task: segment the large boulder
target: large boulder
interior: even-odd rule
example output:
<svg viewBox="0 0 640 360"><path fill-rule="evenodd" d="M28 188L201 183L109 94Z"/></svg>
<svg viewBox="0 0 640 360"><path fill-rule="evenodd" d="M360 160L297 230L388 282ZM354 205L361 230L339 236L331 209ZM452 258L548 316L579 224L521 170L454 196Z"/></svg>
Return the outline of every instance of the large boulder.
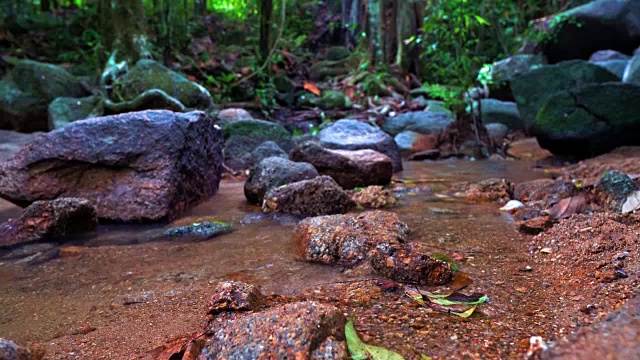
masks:
<svg viewBox="0 0 640 360"><path fill-rule="evenodd" d="M89 95L88 91L79 80L62 68L54 65L28 60L18 62L10 73L0 81L0 129L16 130L22 132L49 131L48 108L50 102L59 97L71 97L78 98Z"/></svg>
<svg viewBox="0 0 640 360"><path fill-rule="evenodd" d="M278 157L269 157L258 163L255 167L251 169L250 174L244 185L244 190L245 196L249 202L261 205L265 195L269 190L291 183L304 180L312 179L318 176L318 172L313 165L302 162L294 162L284 158Z"/></svg>
<svg viewBox="0 0 640 360"><path fill-rule="evenodd" d="M97 96L88 96L90 97L78 98L73 98L63 97L55 99L49 104L48 109L49 129L58 129L74 121L86 119L103 115L104 111L104 106L101 97Z"/></svg>
<svg viewBox="0 0 640 360"><path fill-rule="evenodd" d="M403 131L412 131L423 134L432 134L437 135L443 132L455 121L455 117L448 113L444 112L417 111L415 112L409 112L398 115L394 117L387 118L384 122L381 129L392 136L395 136Z"/></svg>
<svg viewBox="0 0 640 360"><path fill-rule="evenodd" d="M609 50L599 50L595 52L590 56L589 61L597 63L597 62L601 62L613 60L629 60L631 57L618 51L607 49Z"/></svg>
<svg viewBox="0 0 640 360"><path fill-rule="evenodd" d="M248 119L229 122L222 124L224 131L226 140L225 147L225 164L234 170L248 169L253 164L252 153L256 148L265 142L272 141L286 151L290 151L293 146L290 133L281 125L276 123L262 120Z"/></svg>
<svg viewBox="0 0 640 360"><path fill-rule="evenodd" d="M517 104L513 102L502 101L494 99L481 99L480 107L482 122L486 124L491 123L498 123L506 125L510 130L520 130L524 129L524 126Z"/></svg>
<svg viewBox="0 0 640 360"><path fill-rule="evenodd" d="M0 248L20 244L50 240L60 242L66 237L95 230L97 224L96 211L92 204L86 199L68 198L59 198L51 201L37 201L27 207L18 219L14 219L0 225Z"/></svg>
<svg viewBox="0 0 640 360"><path fill-rule="evenodd" d="M174 217L190 207L212 196L217 190L221 176L223 134L221 130L213 124L213 119L201 111L184 114L165 111L145 111L79 121L39 137L0 165L0 196L17 204L24 205L39 200L51 200L62 196L85 198L96 206L98 217L118 221L156 221Z"/></svg>
<svg viewBox="0 0 640 360"><path fill-rule="evenodd" d="M323 359L344 359L348 357L344 340L344 330L346 319L340 310L333 306L311 301L292 303L257 312L221 314L213 318L206 327L207 339L205 346L199 354L199 359Z"/></svg>
<svg viewBox="0 0 640 360"><path fill-rule="evenodd" d="M541 146L555 154L583 158L605 153L617 147L625 145L640 145L640 140L637 135L640 130L640 103L638 99L640 92L640 84L624 83L605 83L591 85L553 95L540 111L534 123L534 132Z"/></svg>
<svg viewBox="0 0 640 360"><path fill-rule="evenodd" d="M346 192L329 176L319 176L312 179L295 182L269 190L264 198L263 207L264 212L272 212L290 215L302 218L312 216L327 215L345 213L352 209L355 205Z"/></svg>
<svg viewBox="0 0 640 360"><path fill-rule="evenodd" d="M511 81L511 87L526 130L530 131L533 124L540 109L553 94L593 83L602 83L606 82L619 81L619 77L604 68L585 61L575 60L553 65L542 66L525 74L519 75Z"/></svg>
<svg viewBox="0 0 640 360"><path fill-rule="evenodd" d="M118 79L114 84L113 94L118 94L120 98L111 99L116 102L123 101L131 101L146 91L154 89L162 90L168 95L178 100L186 107L192 109L206 110L213 106L213 102L209 93L205 88L174 71L153 60L144 59L138 61L128 72Z"/></svg>
<svg viewBox="0 0 640 360"><path fill-rule="evenodd" d="M297 255L301 260L329 264L355 265L368 258L368 254L380 243L396 244L406 242L409 232L409 228L395 213L383 211L370 211L355 215L333 215L308 218L300 222L296 227L292 240L295 246Z"/></svg>
<svg viewBox="0 0 640 360"><path fill-rule="evenodd" d="M358 150L334 150L326 149L314 142L306 142L295 149L291 154L291 159L298 162L306 162L312 164L320 174L330 176L341 186L346 189L352 189L356 187L365 187L371 185L385 185L390 183L393 172L393 168L391 159L385 155L370 149Z"/></svg>
<svg viewBox="0 0 640 360"><path fill-rule="evenodd" d="M640 3L636 0L596 0L548 18L548 32L539 46L551 64L567 60L580 59L589 59L592 54L599 50L614 50L630 55L640 44ZM589 39L584 41L576 41L576 39Z"/></svg>
<svg viewBox="0 0 640 360"><path fill-rule="evenodd" d="M479 78L484 82L486 82L489 89L489 97L500 100L513 102L515 100L511 88L511 80L518 75L524 74L539 66L546 64L546 62L542 57L528 54L518 54L494 63L487 69L486 73L480 73Z"/></svg>
<svg viewBox="0 0 640 360"><path fill-rule="evenodd" d="M354 150L371 149L386 155L393 161L393 172L402 171L402 163L399 148L391 136L383 131L365 123L354 120L344 119L336 122L319 132L319 140L321 145L326 148L342 150Z"/></svg>

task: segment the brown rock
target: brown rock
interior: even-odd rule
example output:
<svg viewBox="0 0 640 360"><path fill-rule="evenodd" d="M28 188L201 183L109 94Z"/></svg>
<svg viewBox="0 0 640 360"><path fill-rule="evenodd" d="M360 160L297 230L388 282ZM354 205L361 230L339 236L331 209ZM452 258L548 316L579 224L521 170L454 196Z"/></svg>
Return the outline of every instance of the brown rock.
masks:
<svg viewBox="0 0 640 360"><path fill-rule="evenodd" d="M232 281L226 281L217 284L214 289L214 294L211 299L208 313L213 315L227 311L255 311L264 305L265 297L256 286L240 282Z"/></svg>
<svg viewBox="0 0 640 360"><path fill-rule="evenodd" d="M96 210L88 200L73 198L61 198L51 201L37 201L27 207L19 218L0 225L0 247L46 240L60 241L67 236L95 230L97 226Z"/></svg>
<svg viewBox="0 0 640 360"><path fill-rule="evenodd" d="M556 204L561 200L573 196L577 190L574 184L570 181L564 180L539 179L518 184L514 189L514 198L522 202L537 201L543 201L546 207L550 207Z"/></svg>
<svg viewBox="0 0 640 360"><path fill-rule="evenodd" d="M371 185L385 185L391 182L393 171L393 167L392 160L387 156L376 151L368 149L358 150L334 150L326 149L314 142L306 142L294 150L291 155L291 159L298 162L307 162L312 164L318 171L322 175L326 175L330 176L341 186L346 189L351 189L357 187L365 187Z"/></svg>
<svg viewBox="0 0 640 360"><path fill-rule="evenodd" d="M451 281L453 277L454 272L449 264L441 260L435 259L413 248L408 248L401 244L397 244L381 243L375 247L371 254L370 261L372 266L376 272L383 276L398 282L413 283L423 285L442 285Z"/></svg>
<svg viewBox="0 0 640 360"><path fill-rule="evenodd" d="M377 244L382 242L392 244L405 242L409 232L407 225L402 222L395 213L380 211L370 211L355 215L343 215L323 216L305 219L297 225L293 238L298 257L306 261L330 264L338 263L354 265L362 261Z"/></svg>
<svg viewBox="0 0 640 360"><path fill-rule="evenodd" d="M391 207L397 205L398 201L391 191L381 186L369 186L363 189L350 190L348 193L352 201L363 208L378 209L378 208Z"/></svg>
<svg viewBox="0 0 640 360"><path fill-rule="evenodd" d="M40 347L27 347L21 346L16 344L12 341L0 338L0 359L5 360L39 360L45 357L45 350Z"/></svg>
<svg viewBox="0 0 640 360"><path fill-rule="evenodd" d="M538 160L546 158L553 155L547 150L542 148L538 143L536 138L525 138L527 139L518 140L511 143L509 145L507 152L508 155L518 159L529 159Z"/></svg>
<svg viewBox="0 0 640 360"><path fill-rule="evenodd" d="M468 201L475 202L491 202L495 201L502 202L507 202L512 197L510 196L511 190L511 185L506 179L497 179L493 178L474 183L464 183L455 185L454 189L456 192L456 196L463 197Z"/></svg>
<svg viewBox="0 0 640 360"><path fill-rule="evenodd" d="M0 196L20 205L40 200L49 200L61 197L77 197L89 199L96 206L98 217L118 221L155 221L174 217L190 207L212 196L217 190L221 174L223 133L204 112L194 112L186 114L167 111L142 111L75 122L65 127L40 136L0 165Z"/></svg>
<svg viewBox="0 0 640 360"><path fill-rule="evenodd" d="M5 130L0 130L0 162L6 159L13 154L17 152L24 146L35 139L40 133L34 133L28 134Z"/></svg>
<svg viewBox="0 0 640 360"><path fill-rule="evenodd" d="M313 179L295 182L276 188L270 190L265 196L263 206L263 212L274 212L287 214L299 217L304 217L344 213L352 209L355 205L344 190L329 176L320 176Z"/></svg>
<svg viewBox="0 0 640 360"><path fill-rule="evenodd" d="M342 312L333 306L311 301L305 301L281 306L260 312L231 317L227 316L219 316L214 318L207 327L207 333L211 334L199 358L204 359L347 359L347 353L344 341L344 328L346 321Z"/></svg>
<svg viewBox="0 0 640 360"><path fill-rule="evenodd" d="M553 222L550 216L540 216L535 218L523 221L517 223L518 228L521 232L532 235L536 235L549 229L553 226Z"/></svg>

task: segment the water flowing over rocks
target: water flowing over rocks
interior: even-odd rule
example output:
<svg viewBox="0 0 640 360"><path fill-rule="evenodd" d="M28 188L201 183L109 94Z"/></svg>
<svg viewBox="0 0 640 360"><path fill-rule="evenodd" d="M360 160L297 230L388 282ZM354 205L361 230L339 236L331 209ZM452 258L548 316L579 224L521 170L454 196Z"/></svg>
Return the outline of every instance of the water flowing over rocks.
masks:
<svg viewBox="0 0 640 360"><path fill-rule="evenodd" d="M40 200L49 200L61 197L78 197L88 199L95 207L99 218L120 221L156 221L177 216L185 210L215 194L220 180L222 157L222 131L213 124L213 120L201 111L186 114L163 111L145 111L79 121L39 137L0 165L0 196L15 203L24 205Z"/></svg>

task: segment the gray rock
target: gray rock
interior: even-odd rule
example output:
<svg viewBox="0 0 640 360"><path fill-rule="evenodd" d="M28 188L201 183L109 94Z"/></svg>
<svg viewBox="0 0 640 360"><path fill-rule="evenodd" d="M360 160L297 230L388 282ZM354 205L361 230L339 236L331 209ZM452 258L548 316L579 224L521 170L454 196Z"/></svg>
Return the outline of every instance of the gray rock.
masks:
<svg viewBox="0 0 640 360"><path fill-rule="evenodd" d="M99 218L121 221L156 221L174 217L194 205L214 195L217 190L221 174L223 134L210 117L200 111L186 114L166 111L144 111L91 119L72 123L65 127L37 137L34 141L0 164L0 196L17 204L24 205L39 200L49 200L61 197L74 197L85 198L95 204Z"/></svg>
<svg viewBox="0 0 640 360"><path fill-rule="evenodd" d="M3 161L11 155L17 152L25 145L33 141L40 133L34 133L28 134L5 130L0 130L0 161Z"/></svg>
<svg viewBox="0 0 640 360"><path fill-rule="evenodd" d="M629 60L612 59L614 60L598 61L592 62L592 63L605 68L611 72L615 74L621 78L623 78L626 69L629 63Z"/></svg>
<svg viewBox="0 0 640 360"><path fill-rule="evenodd" d="M49 131L48 107L51 101L59 97L72 97L77 98L89 95L88 91L79 80L62 68L54 65L28 60L22 60L17 63L11 72L0 81L0 129L14 130L22 132Z"/></svg>
<svg viewBox="0 0 640 360"><path fill-rule="evenodd" d="M316 102L318 106L322 109L329 110L336 110L345 109L351 107L351 101L344 93L337 91L332 90L328 90L323 92L320 98Z"/></svg>
<svg viewBox="0 0 640 360"><path fill-rule="evenodd" d="M344 119L346 120L340 120L320 131L319 136L320 143L323 147L331 149L348 150L356 150L369 149L377 151L388 156L392 159L394 172L402 171L402 163L399 149L392 137L381 130L367 124L354 120Z"/></svg>
<svg viewBox="0 0 640 360"><path fill-rule="evenodd" d="M358 150L334 150L326 149L314 142L307 142L296 148L291 154L291 159L300 162L306 162L312 164L321 175L326 175L330 176L341 186L346 189L352 189L356 187L365 187L371 185L385 185L391 182L393 167L391 159L385 155L370 149Z"/></svg>
<svg viewBox="0 0 640 360"><path fill-rule="evenodd" d="M454 117L448 113L444 112L419 111L417 112L412 112L404 113L394 117L387 118L382 125L381 129L392 136L394 136L403 131L412 131L423 134L433 134L437 135L444 131L449 125L455 121Z"/></svg>
<svg viewBox="0 0 640 360"><path fill-rule="evenodd" d="M347 193L329 176L319 176L310 180L305 180L288 184L284 186L273 188L264 196L263 211L268 213L273 212L304 218L304 217L345 213L355 207L355 203L351 200Z"/></svg>
<svg viewBox="0 0 640 360"><path fill-rule="evenodd" d="M599 50L590 55L589 61L594 62L603 62L611 60L629 60L631 57L618 51L612 50Z"/></svg>
<svg viewBox="0 0 640 360"><path fill-rule="evenodd" d="M636 0L595 0L548 18L547 22L548 28L547 33L540 44L540 50L552 64L567 60L580 59L589 59L592 54L599 50L615 50L629 55L640 45L640 3ZM575 41L575 39L589 39L584 41Z"/></svg>
<svg viewBox="0 0 640 360"><path fill-rule="evenodd" d="M636 83L640 82L640 55L634 55L632 59L628 63L624 71L622 79L623 82L631 82Z"/></svg>
<svg viewBox="0 0 640 360"><path fill-rule="evenodd" d="M218 124L223 125L226 123L232 122L240 120L254 120L251 114L247 111L243 109L237 108L230 108L222 110L218 113L217 118Z"/></svg>
<svg viewBox="0 0 640 360"><path fill-rule="evenodd" d="M259 163L263 160L270 157L279 157L284 159L288 159L289 155L283 150L280 147L276 142L272 141L268 141L261 144L251 152L251 166Z"/></svg>
<svg viewBox="0 0 640 360"><path fill-rule="evenodd" d="M518 54L494 63L490 66L489 71L486 75L489 89L489 97L504 101L514 101L514 98L511 87L511 80L516 76L527 73L536 67L546 64L546 60L539 56L524 54Z"/></svg>
<svg viewBox="0 0 640 360"><path fill-rule="evenodd" d="M270 157L263 160L252 169L248 178L245 183L244 188L245 196L249 202L261 205L265 195L269 190L291 183L303 180L313 179L318 176L318 172L311 164L300 162L295 162L279 157Z"/></svg>
<svg viewBox="0 0 640 360"><path fill-rule="evenodd" d="M599 196L606 207L611 210L620 212L624 203L629 195L633 192L638 190L638 188L634 181L625 173L616 170L613 170L603 173L597 187L597 191L603 195Z"/></svg>
<svg viewBox="0 0 640 360"><path fill-rule="evenodd" d="M595 83L599 83L620 81L619 77L604 68L588 62L575 60L565 62L555 65L547 65L518 76L511 81L511 87L526 130L531 131L537 115L543 105L556 93Z"/></svg>
<svg viewBox="0 0 640 360"><path fill-rule="evenodd" d="M488 134L495 144L502 144L505 138L509 131L509 129L506 125L499 123L490 123L485 125Z"/></svg>
<svg viewBox="0 0 640 360"><path fill-rule="evenodd" d="M293 146L291 139L291 135L282 125L275 123L262 120L237 120L232 122L224 123L223 128L225 132L226 143L225 144L225 164L235 170L248 169L252 164L252 157L251 153L259 146L267 141L273 141L286 151L290 151Z"/></svg>
<svg viewBox="0 0 640 360"><path fill-rule="evenodd" d="M77 120L82 120L94 117L102 116L104 112L104 107L100 97L96 96L90 96L83 98L57 98L49 104L48 111L49 125L50 129L57 129Z"/></svg>
<svg viewBox="0 0 640 360"><path fill-rule="evenodd" d="M520 115L517 104L513 102L509 102L492 99L483 99L481 102L482 122L486 124L493 123L498 123L506 125L510 130L520 130L524 129L524 124Z"/></svg>

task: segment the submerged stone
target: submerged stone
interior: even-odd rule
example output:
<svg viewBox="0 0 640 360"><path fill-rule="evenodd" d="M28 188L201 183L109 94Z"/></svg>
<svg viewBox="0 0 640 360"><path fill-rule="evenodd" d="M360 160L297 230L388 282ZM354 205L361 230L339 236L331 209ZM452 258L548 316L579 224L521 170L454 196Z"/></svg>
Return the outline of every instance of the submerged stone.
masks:
<svg viewBox="0 0 640 360"><path fill-rule="evenodd" d="M232 226L226 223L217 221L206 221L199 223L194 223L190 225L180 226L167 229L164 234L167 237L187 237L191 238L193 237L206 239L225 234L233 231Z"/></svg>

